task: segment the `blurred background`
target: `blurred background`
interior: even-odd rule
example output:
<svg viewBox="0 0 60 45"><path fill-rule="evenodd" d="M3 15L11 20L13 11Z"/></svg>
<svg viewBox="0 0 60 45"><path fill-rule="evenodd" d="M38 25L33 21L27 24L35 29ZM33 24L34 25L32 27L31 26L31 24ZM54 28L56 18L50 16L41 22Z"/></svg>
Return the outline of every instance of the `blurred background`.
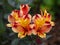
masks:
<svg viewBox="0 0 60 45"><path fill-rule="evenodd" d="M0 0L0 45L60 45L60 0ZM30 12L28 12L32 15L37 14L35 13L40 13L40 10L44 10L45 9L52 15L52 19L55 23L55 25L47 35L47 38L46 39L42 39L36 36L34 36L28 37L28 36L22 39L18 39L17 34L16 34L13 32L12 32L11 28L7 28L6 25L8 23L8 19L7 18L9 14L10 14L12 10L19 9L20 4L29 4L31 8Z"/></svg>

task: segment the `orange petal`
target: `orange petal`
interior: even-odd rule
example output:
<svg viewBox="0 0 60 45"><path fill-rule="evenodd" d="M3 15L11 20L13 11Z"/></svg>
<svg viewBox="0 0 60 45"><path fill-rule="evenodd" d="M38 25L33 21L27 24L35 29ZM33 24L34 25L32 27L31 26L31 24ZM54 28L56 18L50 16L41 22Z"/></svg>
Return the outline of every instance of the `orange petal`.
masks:
<svg viewBox="0 0 60 45"><path fill-rule="evenodd" d="M8 21L10 22L14 22L15 20L15 18L11 15L8 16Z"/></svg>
<svg viewBox="0 0 60 45"><path fill-rule="evenodd" d="M47 33L51 31L50 30L52 29L52 26L50 25L45 25L41 27L41 32Z"/></svg>
<svg viewBox="0 0 60 45"><path fill-rule="evenodd" d="M30 29L27 33L27 35L31 35L32 33L32 31Z"/></svg>
<svg viewBox="0 0 60 45"><path fill-rule="evenodd" d="M30 28L32 32L32 34L37 35L37 28L35 24L30 24Z"/></svg>
<svg viewBox="0 0 60 45"><path fill-rule="evenodd" d="M20 32L24 32L24 29L19 25L15 25L12 27L12 31L16 33Z"/></svg>
<svg viewBox="0 0 60 45"><path fill-rule="evenodd" d="M32 30L32 34L37 35L37 30Z"/></svg>

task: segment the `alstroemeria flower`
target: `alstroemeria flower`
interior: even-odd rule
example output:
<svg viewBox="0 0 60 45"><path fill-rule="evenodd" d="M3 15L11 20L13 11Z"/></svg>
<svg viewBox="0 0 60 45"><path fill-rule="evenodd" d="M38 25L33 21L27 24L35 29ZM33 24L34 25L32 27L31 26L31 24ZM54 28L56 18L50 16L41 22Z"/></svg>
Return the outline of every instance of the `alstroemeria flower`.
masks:
<svg viewBox="0 0 60 45"><path fill-rule="evenodd" d="M52 18L50 14L48 13L47 12L45 9L44 14L40 14L42 15L38 14L34 15L32 19L30 14L28 14L28 13L30 9L31 8L27 5L29 4L24 4L26 5L20 5L20 10L16 10L12 11L12 12L8 17L9 24L7 24L8 27L12 27L12 31L16 33L18 33L18 37L21 38L25 37L27 35L31 35L32 34L37 35L42 38L45 38L46 37L46 33L48 33L51 29L53 25L54 27L54 22L51 21L51 17Z"/></svg>
<svg viewBox="0 0 60 45"><path fill-rule="evenodd" d="M31 19L31 15L29 14L28 13L30 9L30 8L26 3L25 5L21 5L20 8L20 10L16 10L12 11L12 12L8 17L9 24L7 24L8 27L12 27L12 30L16 33L18 33L18 37L21 38L25 37L27 35L31 35L30 25Z"/></svg>
<svg viewBox="0 0 60 45"><path fill-rule="evenodd" d="M37 14L33 16L32 21L33 19L35 29L33 29L33 33L34 35L38 35L39 37L44 38L46 37L46 33L48 33L51 29L53 25L54 27L54 22L51 21L51 17L52 18L50 14L46 12L48 11L45 10L43 15Z"/></svg>

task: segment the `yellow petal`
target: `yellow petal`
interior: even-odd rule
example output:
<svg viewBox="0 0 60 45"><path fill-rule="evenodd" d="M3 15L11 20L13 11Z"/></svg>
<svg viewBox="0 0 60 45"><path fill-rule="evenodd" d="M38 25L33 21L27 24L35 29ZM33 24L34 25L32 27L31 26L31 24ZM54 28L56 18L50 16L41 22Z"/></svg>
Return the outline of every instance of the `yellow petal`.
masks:
<svg viewBox="0 0 60 45"><path fill-rule="evenodd" d="M11 14L17 21L18 19L18 13L13 11Z"/></svg>
<svg viewBox="0 0 60 45"><path fill-rule="evenodd" d="M19 21L21 25L21 26L26 27L28 24L29 26L29 24L31 21L31 15L30 14L26 15L29 16L24 19L25 16L23 16L23 17L19 19Z"/></svg>
<svg viewBox="0 0 60 45"><path fill-rule="evenodd" d="M46 38L46 34L44 33L38 33L38 36L42 38Z"/></svg>
<svg viewBox="0 0 60 45"><path fill-rule="evenodd" d="M24 38L26 36L26 32L24 35L24 32L19 32L18 35L19 38Z"/></svg>
<svg viewBox="0 0 60 45"><path fill-rule="evenodd" d="M12 27L12 25L10 24L5 25L8 27Z"/></svg>
<svg viewBox="0 0 60 45"><path fill-rule="evenodd" d="M22 17L19 21L19 22L21 25L21 26L25 27L30 23L28 19L24 20Z"/></svg>
<svg viewBox="0 0 60 45"><path fill-rule="evenodd" d="M51 22L51 25L54 26L55 25L54 22Z"/></svg>
<svg viewBox="0 0 60 45"><path fill-rule="evenodd" d="M44 14L44 16L47 16L47 11L45 9Z"/></svg>

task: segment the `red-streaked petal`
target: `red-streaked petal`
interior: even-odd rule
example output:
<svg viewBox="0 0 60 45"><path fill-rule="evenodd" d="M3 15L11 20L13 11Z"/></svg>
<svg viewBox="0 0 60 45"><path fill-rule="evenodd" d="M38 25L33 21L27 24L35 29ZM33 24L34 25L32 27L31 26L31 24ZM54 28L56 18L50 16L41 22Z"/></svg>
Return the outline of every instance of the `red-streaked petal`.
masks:
<svg viewBox="0 0 60 45"><path fill-rule="evenodd" d="M37 28L35 24L30 24L30 28L32 32L32 34L37 35Z"/></svg>
<svg viewBox="0 0 60 45"><path fill-rule="evenodd" d="M37 15L34 15L32 19L33 21L38 18L41 18L41 15L39 14L35 14Z"/></svg>
<svg viewBox="0 0 60 45"><path fill-rule="evenodd" d="M24 29L19 25L14 25L12 28L13 32L17 33L20 32L24 32Z"/></svg>
<svg viewBox="0 0 60 45"><path fill-rule="evenodd" d="M27 15L30 9L31 8L27 5L29 4L24 4L26 5L20 5L20 10L22 15L23 12L23 15Z"/></svg>
<svg viewBox="0 0 60 45"><path fill-rule="evenodd" d="M52 27L51 25L46 25L42 26L40 31L44 33L46 33L51 32L49 31L53 28Z"/></svg>
<svg viewBox="0 0 60 45"><path fill-rule="evenodd" d="M8 16L8 21L10 22L14 22L15 20L15 18L11 15Z"/></svg>
<svg viewBox="0 0 60 45"><path fill-rule="evenodd" d="M14 10L15 11L12 11L11 15L12 15L14 19L15 17L15 20L18 20L20 17L19 11L20 12L19 10Z"/></svg>
<svg viewBox="0 0 60 45"><path fill-rule="evenodd" d="M20 10L13 10L11 14L14 18L14 15L18 17L20 17ZM13 14L16 13L18 15Z"/></svg>
<svg viewBox="0 0 60 45"><path fill-rule="evenodd" d="M43 17L46 21L51 21L51 17L52 18L50 14L48 13L47 12L45 9Z"/></svg>
<svg viewBox="0 0 60 45"><path fill-rule="evenodd" d="M27 15L25 15L23 16L24 20L27 19L31 22L31 19L33 17L29 14Z"/></svg>

